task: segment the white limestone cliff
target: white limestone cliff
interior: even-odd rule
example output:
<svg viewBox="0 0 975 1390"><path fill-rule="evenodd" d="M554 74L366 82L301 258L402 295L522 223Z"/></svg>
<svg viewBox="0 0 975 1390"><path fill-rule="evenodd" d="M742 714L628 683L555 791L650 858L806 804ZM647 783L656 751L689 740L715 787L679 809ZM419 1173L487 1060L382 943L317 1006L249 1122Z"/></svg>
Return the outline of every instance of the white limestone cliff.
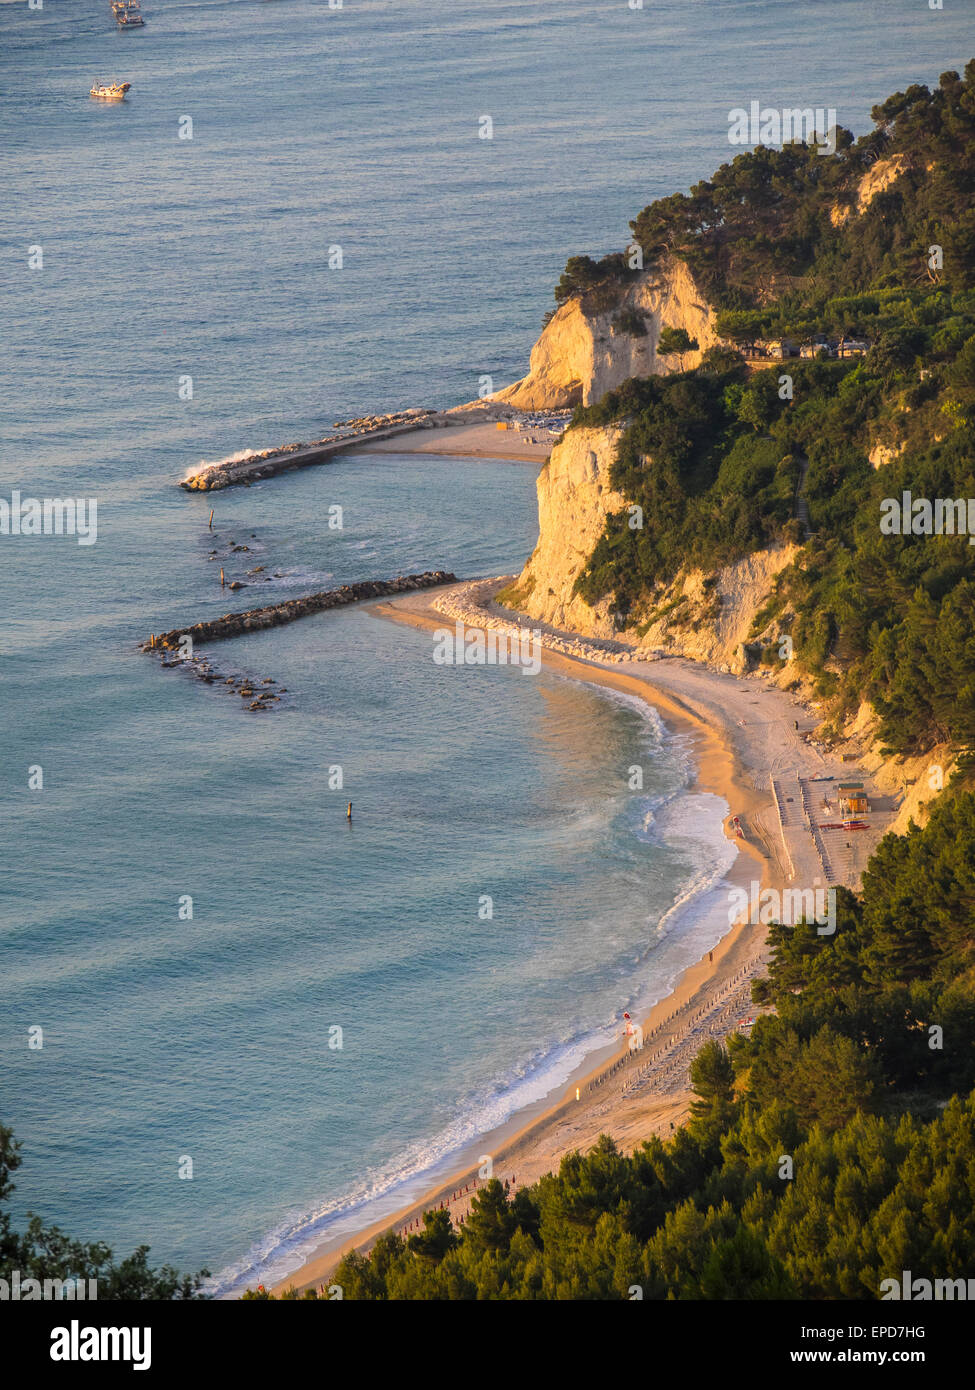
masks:
<svg viewBox="0 0 975 1390"><path fill-rule="evenodd" d="M618 635L609 596L591 606L573 589L604 529L606 516L626 509L630 500L612 488L608 477L622 429L614 427L571 429L554 449L538 480L539 542L521 574L504 599L535 620L592 637L611 638ZM646 600L623 636L645 648L681 654L734 670L745 669L744 643L750 639L754 617L768 600L776 574L792 561L798 547L782 545L752 554L710 575L694 570L682 571L669 586Z"/></svg>
<svg viewBox="0 0 975 1390"><path fill-rule="evenodd" d="M619 301L611 309L589 313L577 297L560 306L532 349L528 375L489 398L526 410L565 408L594 402L629 378L663 374L681 368L676 356L659 357L656 350L662 327L683 328L700 347L683 355L683 370L697 366L705 350L719 342L714 326L715 312L704 300L687 266L676 259L642 273L622 290ZM646 332L635 334L624 324L635 315L642 319Z"/></svg>

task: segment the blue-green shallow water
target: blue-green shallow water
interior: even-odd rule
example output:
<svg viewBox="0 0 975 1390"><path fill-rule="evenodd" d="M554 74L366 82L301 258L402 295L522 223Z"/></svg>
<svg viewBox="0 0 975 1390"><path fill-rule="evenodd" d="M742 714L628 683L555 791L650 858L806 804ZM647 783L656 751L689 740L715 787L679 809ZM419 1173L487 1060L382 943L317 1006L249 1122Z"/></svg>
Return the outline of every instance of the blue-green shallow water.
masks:
<svg viewBox="0 0 975 1390"><path fill-rule="evenodd" d="M113 613L114 570L89 573L73 602L77 631L42 610L9 635L6 680L31 694L10 731L1 807L12 845L4 873L4 1116L28 1142L33 1171L22 1196L81 1230L150 1241L159 1254L220 1267L258 1249L281 1255L328 1224L300 1219L345 1203L419 1170L560 1081L637 992L659 980L645 956L677 891L706 876L717 815L704 816L694 839L668 842L652 811L684 783L684 751L634 706L564 680L502 668L445 668L434 663L431 635L380 621L360 610L335 613L211 648L220 669L272 675L289 690L287 707L270 716L245 713L239 697L156 665L132 641L154 623L160 596L135 592ZM453 509L432 504L458 466L441 460L373 459L217 498L223 534L244 536L274 568L281 533L321 582L348 578L367 546L370 574L414 566L415 531L443 564L461 565L467 546ZM533 468L470 462L455 485L495 543L479 542L477 561L502 571L529 545ZM166 611L189 612L191 594L218 593L202 511L175 519ZM366 510L361 538L350 506L343 531L313 543L316 487L323 505L353 488ZM136 512L105 535L120 558L140 552ZM627 768L636 760L648 767L645 796L626 790ZM42 558L40 544L20 539L25 579ZM26 767L44 767L44 791L27 790ZM45 1027L44 1051L26 1049L27 1029ZM194 1181L177 1180L177 1160L193 1157ZM493 919L477 917L481 894L494 898ZM193 921L179 920L179 899L193 896ZM343 1050L329 1050L329 1026L343 1028ZM329 770L342 766L344 789L329 789ZM357 810L351 828L343 820L348 796Z"/></svg>
<svg viewBox="0 0 975 1390"><path fill-rule="evenodd" d="M4 1117L26 1141L31 1165L18 1197L83 1233L103 1233L122 1245L149 1239L158 1256L242 1274L283 1267L368 1194L387 1194L562 1081L589 1049L611 1038L621 1007L665 988L681 964L711 939L699 913L677 922L662 958L652 957L675 897L716 879L732 852L720 837L718 800L670 801L687 780L686 751L637 705L543 673L436 665L432 636L349 609L209 648L219 670L273 676L289 693L274 715L249 714L236 694L159 665L136 649L136 639L166 622L228 608L210 552L216 546L230 577L258 564L284 578L239 591L233 606L357 578L440 564L466 572L509 571L533 543L534 468L528 465L397 456L361 458L203 500L165 492L153 508L133 484L126 502L108 505L95 547L57 539L8 538L5 553L32 599L7 626L5 772L0 799L8 846L2 879ZM632 763L647 767L643 796L626 788ZM60 566L70 597L49 587L50 565ZM328 507L343 506L343 530L327 530ZM44 768L44 790L27 789L29 766ZM27 1049L28 1029L45 1028L43 1051ZM184 1154L195 1162L192 1183L176 1176ZM343 1050L329 1049L330 1026L343 1029ZM481 895L493 898L493 918L478 917ZM183 895L193 897L192 921L178 915ZM342 790L328 786L333 767L342 767ZM213 533L205 525L210 501L219 511ZM250 546L248 554L227 554L230 540Z"/></svg>
<svg viewBox="0 0 975 1390"><path fill-rule="evenodd" d="M615 0L488 0L468 9L440 0L196 4L146 0L146 30L116 34L103 0L47 0L42 11L0 3L0 129L9 173L0 218L4 287L1 494L97 496L99 542L0 537L0 816L0 1114L26 1144L16 1204L124 1250L146 1239L157 1258L221 1271L220 1289L285 1269L373 1194L388 1204L464 1142L556 1085L634 1001L659 994L720 930L720 802L686 795L686 750L633 703L542 674L435 666L429 636L347 610L212 650L222 669L274 676L290 689L287 709L251 717L236 697L158 667L134 648L148 630L333 584L443 565L465 575L517 570L535 540L533 469L508 464L366 457L206 500L172 486L198 460L320 433L354 411L469 399L486 372L499 384L519 374L567 254L617 249L641 204L700 179L728 157L727 109L744 104L828 105L859 131L873 102L970 57L970 17L907 0L662 0L636 13ZM221 596L218 565L237 578L259 563L282 578ZM92 79L133 82L124 106L89 102ZM626 791L625 770L638 760L648 772L643 796ZM44 791L26 789L32 764L44 767ZM476 139L483 113L494 117L494 141ZM27 1050L29 1027L45 1028L44 1050ZM345 510L341 534L325 525L332 504ZM177 1179L180 1156L193 1157L194 1181ZM26 269L31 245L43 246L44 269ZM182 116L193 116L194 140L176 139ZM331 765L343 765L344 789L328 789ZM344 1029L344 1050L328 1049L329 1027ZM476 915L483 893L494 897L493 920ZM194 897L193 921L177 917L183 894ZM327 268L333 244L343 246L343 269Z"/></svg>

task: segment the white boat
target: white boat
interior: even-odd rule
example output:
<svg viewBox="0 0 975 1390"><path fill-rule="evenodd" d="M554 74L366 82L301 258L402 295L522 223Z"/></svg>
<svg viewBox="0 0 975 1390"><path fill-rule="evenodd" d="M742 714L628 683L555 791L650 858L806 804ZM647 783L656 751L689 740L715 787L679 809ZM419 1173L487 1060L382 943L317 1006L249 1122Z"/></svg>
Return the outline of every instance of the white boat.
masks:
<svg viewBox="0 0 975 1390"><path fill-rule="evenodd" d="M93 84L89 94L93 98L109 100L122 100L132 84L127 82L123 83L116 82L109 85L103 85Z"/></svg>
<svg viewBox="0 0 975 1390"><path fill-rule="evenodd" d="M145 22L141 13L140 0L113 0L111 8L119 28L142 27Z"/></svg>

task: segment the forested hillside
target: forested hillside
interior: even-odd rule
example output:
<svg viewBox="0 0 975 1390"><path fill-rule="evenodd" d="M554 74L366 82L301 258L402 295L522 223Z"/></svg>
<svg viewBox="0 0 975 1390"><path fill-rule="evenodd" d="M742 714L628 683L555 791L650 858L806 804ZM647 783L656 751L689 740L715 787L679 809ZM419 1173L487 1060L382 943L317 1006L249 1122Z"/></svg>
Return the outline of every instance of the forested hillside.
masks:
<svg viewBox="0 0 975 1390"><path fill-rule="evenodd" d="M836 130L835 153L794 141L779 150L762 145L739 156L685 194L676 193L645 207L630 225L646 265L671 254L687 262L711 302L723 310L761 311L759 319L795 330L819 324L826 302L871 288L894 288L927 280L926 247L938 242L945 250L944 278L958 289L973 288L975 273L975 209L972 202L972 174L975 156L975 60L963 73L945 72L934 90L918 83L873 108L874 129L857 139L843 127ZM576 295L594 295L609 303L615 286L635 273L631 255L614 253L597 262L587 257L572 257L554 293L558 303ZM901 168L898 178L857 214L860 181L880 164Z"/></svg>
<svg viewBox="0 0 975 1390"><path fill-rule="evenodd" d="M809 344L850 335L862 340L864 353L836 360L790 357L773 366L746 362L733 348L713 348L695 371L631 381L574 416L574 425L627 424L610 479L612 486L644 511L643 529L633 529L628 509L611 516L576 589L590 603L610 594L625 626L640 629L681 566L711 570L778 541L806 542L756 625L754 658L775 664L781 634L793 638L795 657L839 720L852 713L865 696L878 709L884 743L896 752L920 752L942 742L967 750L975 728L975 553L967 535L885 534L880 527L886 498L968 499L975 490L975 61L963 77L947 72L934 92L918 85L874 108L875 130L858 141L842 131L833 157L799 145L741 155L705 184L646 208L632 225L647 256L669 252L685 258L719 305L718 329L730 345L787 339ZM901 172L859 212L854 204L864 173L880 155ZM799 489L808 509L810 537L796 515Z"/></svg>

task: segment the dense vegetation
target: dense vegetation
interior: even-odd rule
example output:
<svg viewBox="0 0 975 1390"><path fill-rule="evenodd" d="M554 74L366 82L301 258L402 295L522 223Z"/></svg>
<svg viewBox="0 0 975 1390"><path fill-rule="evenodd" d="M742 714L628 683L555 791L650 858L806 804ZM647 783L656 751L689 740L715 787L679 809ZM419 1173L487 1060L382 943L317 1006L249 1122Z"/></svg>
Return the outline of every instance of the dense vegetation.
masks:
<svg viewBox="0 0 975 1390"><path fill-rule="evenodd" d="M798 539L800 532L794 520L794 497L799 474L798 459L768 431L759 432L750 418L771 409L764 385L746 390L742 365L714 373L706 369L674 375L631 380L590 408L576 411L575 422L603 426L623 417L629 421L610 475L611 485L643 510L644 525L631 527L629 508L611 518L576 588L591 603L612 590L615 610L626 618L638 600L671 578L683 564L710 570L781 538Z"/></svg>
<svg viewBox="0 0 975 1390"><path fill-rule="evenodd" d="M513 1196L495 1179L478 1192L469 1219L457 1230L444 1210L427 1212L424 1231L407 1239L385 1235L368 1257L350 1254L329 1280L351 1299L621 1299L639 1295L647 1299L879 1298L882 1281L907 1271L931 1279L964 1278L975 1260L975 797L966 793L942 804L924 829L882 841L857 897L841 889L835 936L818 936L815 927L772 928L773 959L767 979L756 983L756 995L776 1010L757 1021L750 1038L733 1036L728 1051L712 1041L700 1051L691 1071L696 1095L691 1123L667 1142L654 1138L626 1158L605 1136L588 1155L570 1154L555 1173Z"/></svg>
<svg viewBox="0 0 975 1390"><path fill-rule="evenodd" d="M620 625L644 628L662 616L681 621L666 590L683 566L712 570L770 544L805 540L795 502L800 486L812 533L784 574L755 634L772 625L792 638L799 664L840 719L867 696L880 714L886 745L898 752L922 752L941 742L968 749L975 733L975 553L966 536L888 535L879 529L884 498L975 498L975 61L964 74L945 73L937 90L915 87L875 108L876 130L855 144L844 136L832 158L798 146L743 154L706 184L646 209L633 225L647 253L667 248L686 258L727 308L718 318L719 331L734 342L793 334L798 340L857 333L872 345L864 358L791 359L757 372L725 349L713 349L695 372L630 382L575 415L575 425L626 423L610 482L643 511L644 525L635 528L629 508L610 518L576 589L591 603L610 595ZM875 156L904 156L905 171L865 209L836 227L830 212L854 197L859 178ZM887 451L885 466L873 468L867 456L881 444ZM929 249L942 246L943 268L931 269Z"/></svg>
<svg viewBox="0 0 975 1390"><path fill-rule="evenodd" d="M741 155L684 194L676 193L646 207L630 225L646 266L670 254L688 263L711 302L726 310L766 310L765 327L777 321L801 331L802 324L815 323L822 304L840 294L913 284L930 279L927 246L938 243L945 249L944 277L959 289L975 287L975 210L972 203L972 174L975 163L975 59L963 75L947 71L934 91L918 83L873 108L874 129L857 140L844 128L837 129L835 154L797 141L778 149L762 146ZM571 258L554 294L558 303L577 295L607 305L635 272L633 253L614 253L598 261L585 256ZM858 217L855 207L859 182L879 161L902 160L906 166L901 176ZM835 211L854 210L844 223L835 226Z"/></svg>
<svg viewBox="0 0 975 1390"><path fill-rule="evenodd" d="M29 1279L40 1281L97 1280L97 1300L192 1299L200 1297L200 1286L209 1273L206 1269L195 1275L182 1274L167 1265L155 1270L148 1265L148 1246L141 1246L129 1257L116 1261L110 1248L102 1243L85 1243L71 1238L57 1227L45 1226L40 1218L32 1215L24 1233L13 1231L9 1212L2 1208L14 1189L12 1174L20 1167L22 1160L10 1130L0 1126L0 1278L11 1284L15 1272L19 1273L21 1286Z"/></svg>

